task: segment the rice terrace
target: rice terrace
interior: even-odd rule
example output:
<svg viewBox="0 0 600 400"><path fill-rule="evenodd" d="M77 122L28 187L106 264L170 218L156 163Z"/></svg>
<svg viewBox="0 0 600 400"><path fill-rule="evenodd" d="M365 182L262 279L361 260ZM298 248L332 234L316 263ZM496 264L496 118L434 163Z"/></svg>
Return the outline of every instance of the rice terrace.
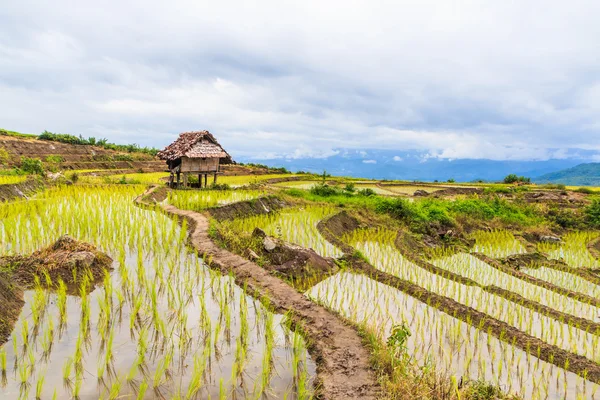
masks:
<svg viewBox="0 0 600 400"><path fill-rule="evenodd" d="M582 399L600 398L600 231L600 202L594 189L515 183L453 183L382 181L288 171L284 168L238 164L208 131L185 132L163 150L95 143L69 143L74 136L47 133L37 136L1 131L0 145L4 152L0 209L0 395L4 399Z"/></svg>

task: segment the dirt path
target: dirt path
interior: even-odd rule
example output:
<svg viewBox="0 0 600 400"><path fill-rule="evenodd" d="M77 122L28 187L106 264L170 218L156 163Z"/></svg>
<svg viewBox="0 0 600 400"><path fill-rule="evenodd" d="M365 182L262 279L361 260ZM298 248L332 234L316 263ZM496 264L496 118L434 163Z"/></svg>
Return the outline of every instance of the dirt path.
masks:
<svg viewBox="0 0 600 400"><path fill-rule="evenodd" d="M323 307L315 304L281 280L273 276L256 264L217 246L208 235L209 221L205 216L197 212L182 210L170 205L161 204L162 210L169 214L186 218L190 228L190 242L197 251L211 266L227 273L232 272L238 285L247 284L249 290L256 295L267 297L277 312L290 312L292 320L299 326L307 341L309 352L317 365L317 384L319 398L328 399L375 399L380 391L369 362L370 354L362 344L361 339L353 328L347 325ZM136 203L143 205L151 205L142 199L158 187L153 187L136 199Z"/></svg>

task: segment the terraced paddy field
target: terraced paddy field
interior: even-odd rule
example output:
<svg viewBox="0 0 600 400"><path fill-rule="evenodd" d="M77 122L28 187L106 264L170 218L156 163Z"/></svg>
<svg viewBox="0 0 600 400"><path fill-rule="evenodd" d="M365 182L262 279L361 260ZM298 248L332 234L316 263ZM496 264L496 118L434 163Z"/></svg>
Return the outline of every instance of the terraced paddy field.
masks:
<svg viewBox="0 0 600 400"><path fill-rule="evenodd" d="M315 365L307 354L304 339L290 330L285 316L272 313L228 277L212 271L186 245L186 228L162 213L134 206L133 199L145 189L141 186L121 185L94 187L79 186L54 189L40 194L32 201L4 204L0 205L0 253L5 254L23 254L45 246L63 232L96 245L114 259L113 272L107 272L100 283L82 278L72 294L62 282L41 282L34 290L25 291L25 302L13 332L0 350L0 364L3 380L0 392L3 398L209 398L310 398L312 391L311 380L315 373Z"/></svg>
<svg viewBox="0 0 600 400"><path fill-rule="evenodd" d="M532 205L519 215L514 207L495 198L481 206L490 215L480 227L454 233L439 225L426 232L422 220L443 213L444 200L410 202L384 193L368 196L350 194L354 201L316 201L314 197L294 196L271 186L300 187L313 181L280 182L255 189L219 190L173 190L134 183L158 184L164 174L133 174L120 183L84 181L72 186L51 187L26 200L0 204L0 256L24 255L52 244L62 233L92 244L112 258L112 268L96 275L83 268L80 274L55 280L40 272L35 284L24 292L22 308L0 351L0 395L4 398L146 398L309 399L325 390L326 398L407 399L600 399L600 278L596 275L597 261L587 247L599 234L592 230L566 230L558 243L528 243L524 233L513 228L519 220L535 225L541 221ZM274 254L281 242L292 244L293 254L309 249L325 271L304 287L285 280L266 263L285 254ZM462 201L447 200L456 213L439 220L458 225L478 206L479 194ZM360 373L374 386L348 394L341 389L331 390L331 382L343 376L347 387ZM337 337L327 324L343 326L357 338L347 347L337 345L335 362L328 360ZM508 261L535 255L538 262L516 267ZM252 183L253 176L230 177L230 185ZM308 268L296 258L286 273ZM497 210L510 210L509 223L500 222ZM353 356L371 351L371 362ZM356 189L374 185L360 181ZM403 185L383 186L387 192ZM261 180L283 178L264 175ZM301 322L299 315L312 315Z"/></svg>

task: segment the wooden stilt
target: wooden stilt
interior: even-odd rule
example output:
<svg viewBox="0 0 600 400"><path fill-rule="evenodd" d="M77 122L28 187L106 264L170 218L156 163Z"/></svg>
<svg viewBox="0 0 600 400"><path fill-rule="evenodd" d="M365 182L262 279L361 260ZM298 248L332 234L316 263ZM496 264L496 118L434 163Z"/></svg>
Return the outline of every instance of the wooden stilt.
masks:
<svg viewBox="0 0 600 400"><path fill-rule="evenodd" d="M202 181L201 174L198 174L199 189L200 188L202 188Z"/></svg>
<svg viewBox="0 0 600 400"><path fill-rule="evenodd" d="M216 186L217 180L217 174L215 171L214 176L214 181L213 181Z"/></svg>
<svg viewBox="0 0 600 400"><path fill-rule="evenodd" d="M180 172L177 172L177 187L179 187L180 183Z"/></svg>
<svg viewBox="0 0 600 400"><path fill-rule="evenodd" d="M205 187L207 187L207 174L204 174Z"/></svg>

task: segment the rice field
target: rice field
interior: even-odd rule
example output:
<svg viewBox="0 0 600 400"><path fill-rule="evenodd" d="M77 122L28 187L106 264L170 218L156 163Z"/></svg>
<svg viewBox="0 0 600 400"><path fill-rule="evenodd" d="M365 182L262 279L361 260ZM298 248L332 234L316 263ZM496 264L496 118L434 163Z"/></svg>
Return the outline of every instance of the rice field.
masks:
<svg viewBox="0 0 600 400"><path fill-rule="evenodd" d="M230 228L236 231L251 233L256 228L261 228L269 235L306 248L310 248L322 256L327 257L338 257L342 255L342 251L338 249L323 238L317 229L317 225L319 221L335 213L336 209L332 207L324 206L308 206L303 208L288 209L275 213L254 216L227 222Z"/></svg>
<svg viewBox="0 0 600 400"><path fill-rule="evenodd" d="M0 175L0 185L15 184L17 184L23 182L27 179L27 176L23 175Z"/></svg>
<svg viewBox="0 0 600 400"><path fill-rule="evenodd" d="M210 208L229 204L237 202L255 199L265 195L265 192L256 190L226 190L222 191L216 190L177 190L169 192L167 200L168 203L180 209L200 211Z"/></svg>
<svg viewBox="0 0 600 400"><path fill-rule="evenodd" d="M92 282L87 278L81 278L73 296L63 282L47 282L54 290L44 290L41 285L25 293L25 304L9 341L0 348L0 369L3 377L0 396L7 399L48 398L138 398L253 398L311 398L315 365L308 355L302 337L289 329L287 316L273 313L234 283L233 278L211 271L186 245L186 228L164 214L135 207L132 200L144 190L143 186L121 185L92 187L78 186L62 187L39 194L34 201L0 204L0 254L28 253L51 243L64 233L96 245L112 257L114 270L106 273L102 282Z"/></svg>
<svg viewBox="0 0 600 400"><path fill-rule="evenodd" d="M510 255L517 254L522 254L527 252L526 248L515 238L513 234L507 231L493 231L489 232L479 231L470 236L476 241L472 251L482 253L493 258L504 258Z"/></svg>
<svg viewBox="0 0 600 400"><path fill-rule="evenodd" d="M405 259L393 245L396 233L385 229L356 230L344 238L346 242L362 253L373 266L382 271L412 283L429 291L449 298L504 322L528 334L569 352L583 356L596 363L600 363L600 353L598 346L600 339L600 332L590 332L576 327L565 321L549 317L516 301L508 300L500 295L488 292L482 287L494 285L565 313L595 321L600 312L596 307L561 295L546 289L525 282L496 269L468 254L459 254L434 260L434 264L443 270L463 276L476 282L482 286L473 286L457 282L447 275L431 272ZM550 398L563 398L564 393L570 393L566 388L571 384L559 373L557 387L564 386L563 395L556 393ZM536 390L533 397L546 398L551 395L545 391ZM377 303L377 312L389 309L388 303ZM449 368L458 368L443 360L439 362ZM473 379L478 379L477 374L467 370ZM518 381L527 380L527 375L518 377ZM511 386L515 385L507 379L504 384ZM380 331L385 332L388 326ZM435 343L431 346L441 345Z"/></svg>
<svg viewBox="0 0 600 400"><path fill-rule="evenodd" d="M541 360L515 347L409 296L394 288L382 284L363 275L342 272L316 285L307 292L307 296L336 311L352 321L380 333L380 341L385 341L394 326L405 325L411 333L407 342L408 353L418 368L429 368L434 365L438 372L459 378L463 377L495 383L509 392L521 395L525 399L570 399L597 398L598 385L593 384L578 376Z"/></svg>
<svg viewBox="0 0 600 400"><path fill-rule="evenodd" d="M576 268L582 267L591 268L600 268L600 262L594 258L587 248L587 244L594 239L598 237L599 232L575 232L565 235L562 239L562 243L540 243L538 247L540 251L547 253L550 258L564 261L570 266Z"/></svg>

